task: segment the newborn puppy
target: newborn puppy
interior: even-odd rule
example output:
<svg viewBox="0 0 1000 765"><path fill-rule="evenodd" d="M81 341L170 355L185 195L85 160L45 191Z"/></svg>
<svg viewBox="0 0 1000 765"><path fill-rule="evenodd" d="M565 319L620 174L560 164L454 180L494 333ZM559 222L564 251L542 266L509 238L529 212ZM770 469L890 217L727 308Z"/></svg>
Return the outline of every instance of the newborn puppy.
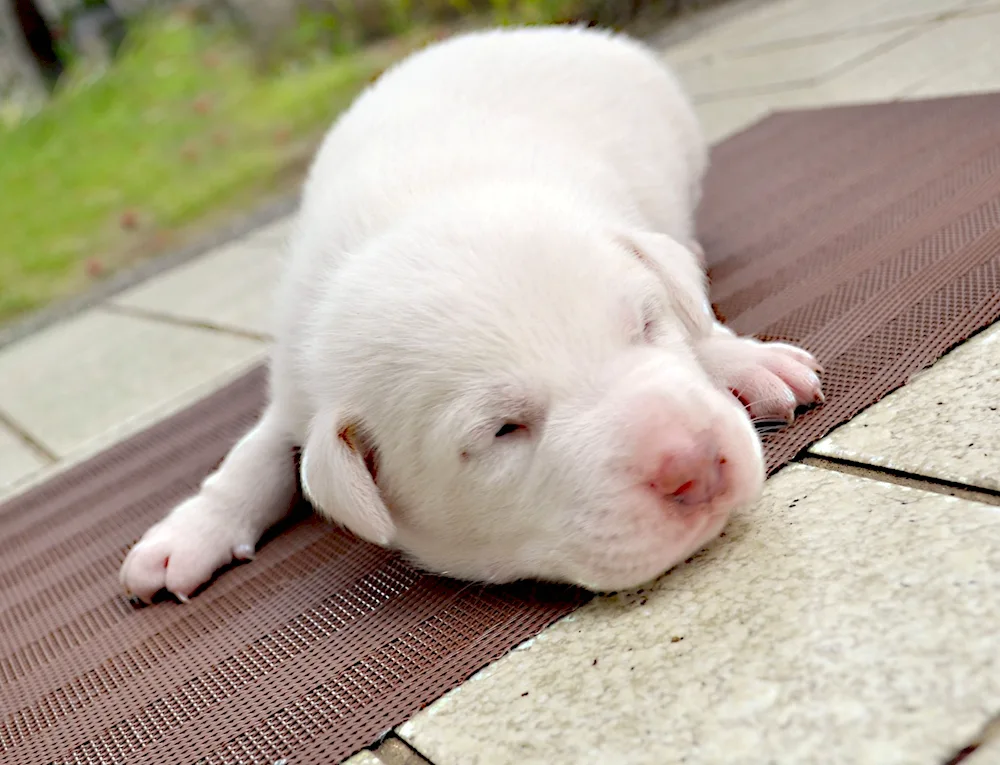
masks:
<svg viewBox="0 0 1000 765"><path fill-rule="evenodd" d="M390 71L362 95L329 132L307 179L288 270L279 294L269 407L198 491L145 533L122 564L121 583L144 601L164 587L183 601L232 558L251 558L261 535L287 512L297 484L292 450L301 446L301 485L317 511L368 541L399 549L421 567L484 583L538 577L606 591L646 583L717 536L733 510L756 499L765 473L752 418L791 418L796 406L821 399L816 361L799 348L735 337L712 318L692 223L708 155L694 114L674 77L653 54L628 37L564 27L474 33L430 47Z"/></svg>

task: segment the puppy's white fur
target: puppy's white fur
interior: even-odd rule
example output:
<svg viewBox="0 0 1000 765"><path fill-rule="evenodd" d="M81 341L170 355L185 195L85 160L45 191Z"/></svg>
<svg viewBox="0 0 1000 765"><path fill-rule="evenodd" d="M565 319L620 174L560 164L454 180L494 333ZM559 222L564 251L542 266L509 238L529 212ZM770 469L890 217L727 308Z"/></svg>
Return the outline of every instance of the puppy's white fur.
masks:
<svg viewBox="0 0 1000 765"><path fill-rule="evenodd" d="M145 600L163 586L184 599L232 557L250 557L262 533L285 513L296 484L292 448L302 446L302 488L320 512L374 543L397 547L431 570L485 582L537 576L604 590L638 584L661 573L718 534L732 509L755 499L763 479L761 451L746 410L728 390L737 389L755 415L787 415L820 396L814 360L802 350L737 338L712 320L692 225L708 154L693 112L673 75L644 47L625 37L567 27L468 34L426 49L392 70L361 96L329 133L310 171L278 305L277 336L271 363L271 403L259 422L194 496L149 530L124 561L123 586Z"/></svg>

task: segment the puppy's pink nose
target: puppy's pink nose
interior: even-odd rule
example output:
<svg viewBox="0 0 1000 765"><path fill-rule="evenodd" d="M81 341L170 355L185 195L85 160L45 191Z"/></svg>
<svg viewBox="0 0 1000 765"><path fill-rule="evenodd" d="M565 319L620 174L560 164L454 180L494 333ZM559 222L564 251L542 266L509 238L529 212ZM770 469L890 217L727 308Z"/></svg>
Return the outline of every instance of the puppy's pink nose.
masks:
<svg viewBox="0 0 1000 765"><path fill-rule="evenodd" d="M671 497L684 504L700 504L709 501L720 493L722 481L722 470L725 460L706 438L673 438L663 441L658 447L653 471L650 477L650 487L665 497Z"/></svg>

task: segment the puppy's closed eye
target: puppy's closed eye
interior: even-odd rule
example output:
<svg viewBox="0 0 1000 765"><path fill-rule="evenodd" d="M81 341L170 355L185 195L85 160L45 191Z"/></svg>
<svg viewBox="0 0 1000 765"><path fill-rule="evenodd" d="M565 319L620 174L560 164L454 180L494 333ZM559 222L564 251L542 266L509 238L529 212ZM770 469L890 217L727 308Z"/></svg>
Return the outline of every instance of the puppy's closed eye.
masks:
<svg viewBox="0 0 1000 765"><path fill-rule="evenodd" d="M499 439L519 434L527 434L529 430L528 426L524 424L513 422L506 422L495 432L495 438Z"/></svg>
<svg viewBox="0 0 1000 765"><path fill-rule="evenodd" d="M509 383L490 386L454 409L455 420L464 421L461 431L465 433L461 446L461 453L464 459L479 456L485 457L496 449L502 452L519 443L526 443L539 433L545 421L546 407L543 400L522 386Z"/></svg>
<svg viewBox="0 0 1000 765"><path fill-rule="evenodd" d="M655 344L662 334L662 319L664 311L662 301L651 295L643 300L637 313L635 323L631 324L632 342L636 344Z"/></svg>
<svg viewBox="0 0 1000 765"><path fill-rule="evenodd" d="M654 342L658 329L657 322L653 319L647 319L643 326L643 333L642 331L643 339L647 342Z"/></svg>

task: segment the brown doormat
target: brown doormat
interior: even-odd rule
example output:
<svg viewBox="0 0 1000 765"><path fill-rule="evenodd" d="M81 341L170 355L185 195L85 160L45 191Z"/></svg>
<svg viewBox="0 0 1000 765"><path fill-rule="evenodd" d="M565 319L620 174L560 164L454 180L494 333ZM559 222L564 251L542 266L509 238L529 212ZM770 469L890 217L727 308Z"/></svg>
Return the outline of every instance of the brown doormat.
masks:
<svg viewBox="0 0 1000 765"><path fill-rule="evenodd" d="M253 564L231 568L187 606L168 602L136 610L119 593L116 572L129 544L197 484L253 420L263 401L264 376L260 369L186 411L0 507L0 763L321 763L342 760L588 598L575 590L531 585L483 589L416 573L392 556L306 517L272 538ZM902 384L952 346L1000 316L1000 95L789 113L772 117L717 147L701 223L719 307L737 330L802 343L824 363L827 403L765 443L772 472L826 432Z"/></svg>

